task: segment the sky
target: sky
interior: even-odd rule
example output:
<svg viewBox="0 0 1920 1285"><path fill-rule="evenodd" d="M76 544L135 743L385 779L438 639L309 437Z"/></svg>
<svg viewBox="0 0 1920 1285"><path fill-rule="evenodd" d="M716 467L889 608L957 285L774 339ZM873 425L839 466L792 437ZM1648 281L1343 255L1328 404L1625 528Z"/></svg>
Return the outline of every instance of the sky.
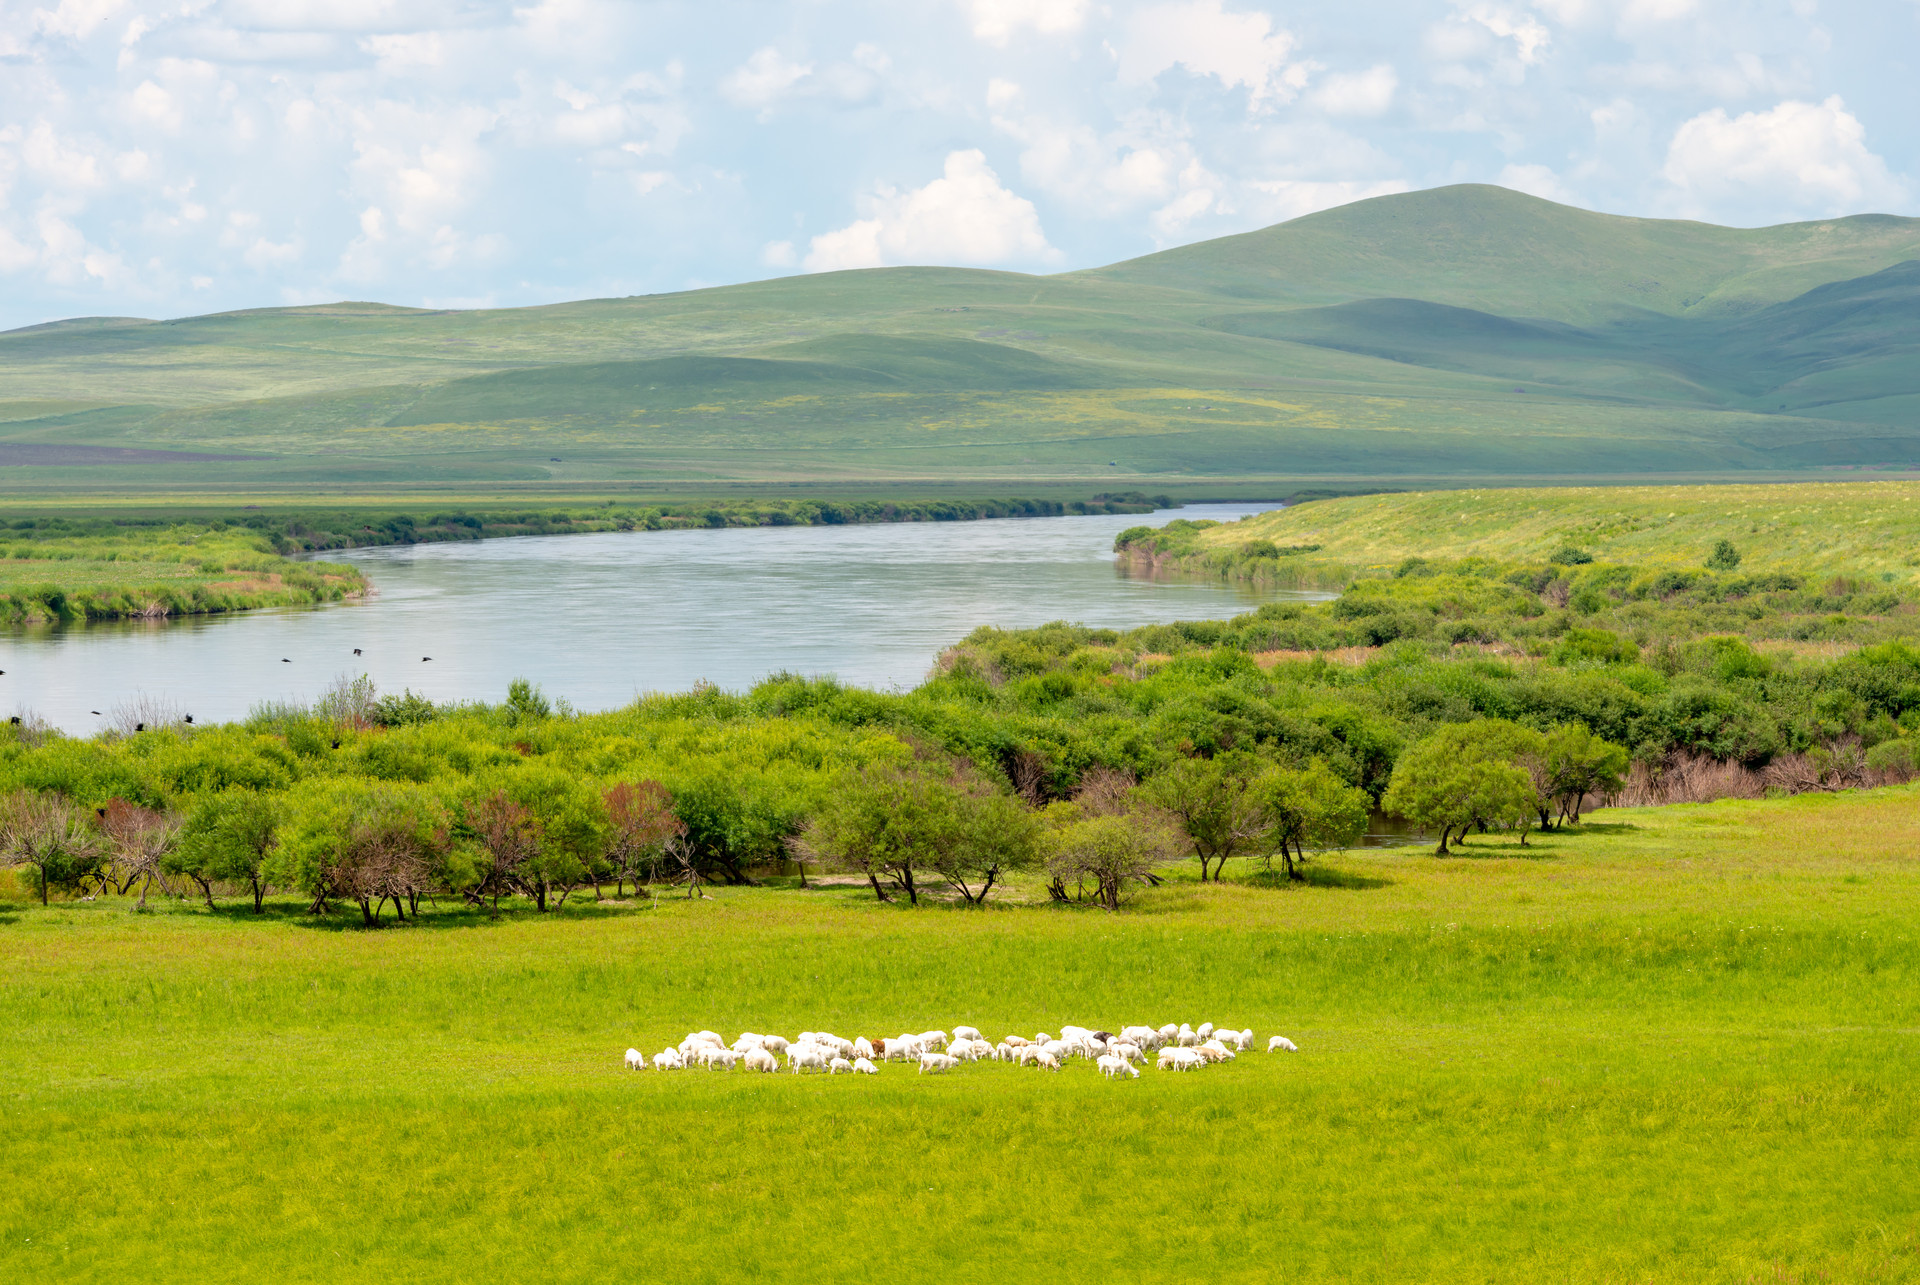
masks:
<svg viewBox="0 0 1920 1285"><path fill-rule="evenodd" d="M0 0L0 328L80 315L173 316L350 298L432 307L506 306L669 291L796 273L918 262L1048 272L1087 267L1272 223L1369 196L1460 182L1490 182L1600 211L1752 226L1860 212L1920 213L1920 0L1347 0L1279 4L1254 0L363 0Z"/></svg>

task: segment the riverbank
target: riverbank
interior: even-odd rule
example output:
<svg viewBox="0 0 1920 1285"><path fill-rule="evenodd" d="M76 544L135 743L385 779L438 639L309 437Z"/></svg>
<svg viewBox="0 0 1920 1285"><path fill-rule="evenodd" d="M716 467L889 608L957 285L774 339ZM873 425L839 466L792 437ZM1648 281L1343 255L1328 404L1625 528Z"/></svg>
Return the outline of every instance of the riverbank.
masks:
<svg viewBox="0 0 1920 1285"><path fill-rule="evenodd" d="M0 528L0 624L64 623L211 614L338 601L365 593L370 586L363 572L346 565L310 561L300 555L366 548L532 536L741 527L790 527L974 521L1000 518L1145 513L1172 503L1170 498L1125 491L1080 499L1016 498L720 500L537 507L479 507L396 509L246 507L188 522L173 514L68 511L17 517Z"/></svg>

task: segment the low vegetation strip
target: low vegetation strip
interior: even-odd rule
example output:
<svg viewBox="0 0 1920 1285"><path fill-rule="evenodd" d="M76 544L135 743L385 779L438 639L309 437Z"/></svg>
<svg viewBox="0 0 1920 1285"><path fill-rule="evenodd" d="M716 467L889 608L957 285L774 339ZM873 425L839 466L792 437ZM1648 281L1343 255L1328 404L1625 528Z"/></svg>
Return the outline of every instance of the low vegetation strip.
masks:
<svg viewBox="0 0 1920 1285"><path fill-rule="evenodd" d="M222 522L152 525L130 528L98 523L21 519L0 526L0 624L55 623L219 613L265 607L333 602L365 592L367 584L359 570L345 565L291 560L275 550L269 536Z"/></svg>
<svg viewBox="0 0 1920 1285"><path fill-rule="evenodd" d="M1722 539L1738 547L1744 570L1786 572L1808 577L1840 575L1906 585L1920 580L1920 482L1851 482L1760 485L1479 490L1382 494L1318 501L1256 516L1231 524L1129 532L1126 546L1147 557L1253 575L1286 575L1290 561L1330 563L1349 576L1390 570L1409 557L1543 562L1560 550L1576 550L1591 559L1663 569L1701 566Z"/></svg>

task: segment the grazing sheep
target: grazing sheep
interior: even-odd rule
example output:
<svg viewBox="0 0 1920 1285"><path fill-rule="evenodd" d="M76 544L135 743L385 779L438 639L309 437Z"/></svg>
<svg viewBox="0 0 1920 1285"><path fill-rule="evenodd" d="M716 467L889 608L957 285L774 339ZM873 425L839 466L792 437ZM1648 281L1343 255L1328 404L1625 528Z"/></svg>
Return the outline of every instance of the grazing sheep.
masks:
<svg viewBox="0 0 1920 1285"><path fill-rule="evenodd" d="M976 1061L983 1056L992 1056L993 1048L983 1040L961 1038L954 1041L951 1048L954 1055L968 1062Z"/></svg>
<svg viewBox="0 0 1920 1285"><path fill-rule="evenodd" d="M974 1027L960 1025L955 1027L953 1034L955 1040L965 1039L972 1040L978 1040L982 1038L980 1031Z"/></svg>
<svg viewBox="0 0 1920 1285"><path fill-rule="evenodd" d="M1024 1047L1033 1042L1024 1037L1017 1035L1009 1035L1003 1038L1003 1043L1012 1047L1017 1048Z"/></svg>
<svg viewBox="0 0 1920 1285"><path fill-rule="evenodd" d="M828 1074L837 1074L843 1071L851 1072L853 1068L852 1063L843 1057L833 1057L828 1065Z"/></svg>
<svg viewBox="0 0 1920 1285"><path fill-rule="evenodd" d="M945 1031L933 1030L922 1033L917 1037L924 1050L938 1051L947 1048L950 1039Z"/></svg>
<svg viewBox="0 0 1920 1285"><path fill-rule="evenodd" d="M732 1070L740 1056L729 1049L709 1045L699 1049L698 1060L710 1071L717 1065L724 1070Z"/></svg>
<svg viewBox="0 0 1920 1285"><path fill-rule="evenodd" d="M1111 1055L1103 1055L1097 1060L1097 1065L1104 1078L1112 1079L1122 1075L1137 1078L1139 1072L1124 1058Z"/></svg>
<svg viewBox="0 0 1920 1285"><path fill-rule="evenodd" d="M922 1053L919 1059L919 1073L943 1073L959 1065L959 1059L942 1053L929 1051Z"/></svg>
<svg viewBox="0 0 1920 1285"><path fill-rule="evenodd" d="M1185 1071L1205 1065L1205 1059L1194 1048L1182 1046L1162 1048L1157 1063L1158 1070Z"/></svg>
<svg viewBox="0 0 1920 1285"><path fill-rule="evenodd" d="M763 1037L762 1046L769 1052L777 1057L785 1054L791 1044L784 1037L773 1035Z"/></svg>
<svg viewBox="0 0 1920 1285"><path fill-rule="evenodd" d="M790 1046L787 1054L790 1069L796 1074L809 1067L823 1071L827 1069L828 1058L826 1052L817 1046L809 1044L797 1044Z"/></svg>
<svg viewBox="0 0 1920 1285"><path fill-rule="evenodd" d="M1234 1048L1238 1051L1246 1051L1253 1042L1253 1031L1249 1028L1236 1032L1227 1032L1223 1042L1230 1040Z"/></svg>
<svg viewBox="0 0 1920 1285"><path fill-rule="evenodd" d="M676 1049L668 1049L655 1055L652 1061L656 1070L661 1071L683 1069L685 1064Z"/></svg>
<svg viewBox="0 0 1920 1285"><path fill-rule="evenodd" d="M912 1047L908 1041L899 1039L887 1038L881 1041L881 1058L888 1061L903 1060L913 1054Z"/></svg>
<svg viewBox="0 0 1920 1285"><path fill-rule="evenodd" d="M855 1056L859 1058L870 1059L875 1055L875 1047L865 1036L857 1037L853 1042Z"/></svg>
<svg viewBox="0 0 1920 1285"><path fill-rule="evenodd" d="M1011 1045L1004 1041L994 1047L993 1055L996 1061L1013 1061L1017 1050Z"/></svg>
<svg viewBox="0 0 1920 1285"><path fill-rule="evenodd" d="M1192 1027L1182 1024L1178 1030L1176 1037L1177 1044L1181 1047L1194 1047L1205 1041Z"/></svg>
<svg viewBox="0 0 1920 1285"><path fill-rule="evenodd" d="M1109 1044L1109 1055L1118 1057L1130 1063L1141 1061L1144 1057L1144 1053L1140 1047L1132 1043L1124 1041L1117 1041Z"/></svg>
<svg viewBox="0 0 1920 1285"><path fill-rule="evenodd" d="M849 1059L857 1052L854 1043L841 1037L825 1033L816 1033L813 1043L817 1046L825 1049L831 1053L844 1059Z"/></svg>
<svg viewBox="0 0 1920 1285"><path fill-rule="evenodd" d="M1179 1024L1168 1024L1159 1028L1158 1034L1163 1044L1170 1043L1176 1040L1180 1030Z"/></svg>
<svg viewBox="0 0 1920 1285"><path fill-rule="evenodd" d="M1197 1052L1209 1063L1223 1062L1234 1058L1235 1054L1216 1040L1210 1040L1197 1048Z"/></svg>
<svg viewBox="0 0 1920 1285"><path fill-rule="evenodd" d="M1280 1051L1297 1052L1297 1046L1287 1037L1277 1035L1270 1038L1267 1049L1269 1053Z"/></svg>
<svg viewBox="0 0 1920 1285"><path fill-rule="evenodd" d="M1092 1029L1075 1026L1063 1026L1059 1039L1063 1042L1071 1043L1083 1037L1089 1037L1093 1034Z"/></svg>
<svg viewBox="0 0 1920 1285"><path fill-rule="evenodd" d="M1214 1025L1209 1022L1201 1025L1196 1032L1201 1038L1204 1041L1212 1036L1215 1029Z"/></svg>
<svg viewBox="0 0 1920 1285"><path fill-rule="evenodd" d="M1022 1046L1015 1050L1015 1059L1018 1064L1024 1066L1036 1062L1045 1055L1039 1046L1029 1044Z"/></svg>
<svg viewBox="0 0 1920 1285"><path fill-rule="evenodd" d="M1071 1048L1063 1042L1056 1040L1041 1046L1042 1053L1052 1058L1057 1062L1062 1061L1071 1055Z"/></svg>
<svg viewBox="0 0 1920 1285"><path fill-rule="evenodd" d="M1043 1031L1036 1034L1032 1042L1038 1045L1044 1046L1054 1042L1054 1037Z"/></svg>
<svg viewBox="0 0 1920 1285"><path fill-rule="evenodd" d="M748 1047L761 1047L767 1037L755 1033L745 1032L738 1037L732 1047L737 1051L744 1053Z"/></svg>
<svg viewBox="0 0 1920 1285"><path fill-rule="evenodd" d="M860 1074L877 1074L877 1067L869 1058L861 1057L856 1059L853 1064L853 1072Z"/></svg>
<svg viewBox="0 0 1920 1285"><path fill-rule="evenodd" d="M624 1056L624 1064L627 1069L638 1070L643 1070L646 1064L646 1058L639 1050L629 1047Z"/></svg>
<svg viewBox="0 0 1920 1285"><path fill-rule="evenodd" d="M1137 1026L1124 1026L1120 1034L1121 1039L1142 1049L1152 1047L1157 1038L1157 1032L1153 1027Z"/></svg>
<svg viewBox="0 0 1920 1285"><path fill-rule="evenodd" d="M1060 1061L1044 1049L1034 1054L1033 1063L1042 1069L1057 1072L1061 1069Z"/></svg>
<svg viewBox="0 0 1920 1285"><path fill-rule="evenodd" d="M704 1047L725 1048L725 1042L718 1037L703 1033L690 1034L679 1044L678 1050L684 1060L693 1058L697 1049Z"/></svg>
<svg viewBox="0 0 1920 1285"><path fill-rule="evenodd" d="M778 1059L764 1048L757 1047L748 1051L743 1057L743 1068L750 1072L773 1073L778 1071Z"/></svg>

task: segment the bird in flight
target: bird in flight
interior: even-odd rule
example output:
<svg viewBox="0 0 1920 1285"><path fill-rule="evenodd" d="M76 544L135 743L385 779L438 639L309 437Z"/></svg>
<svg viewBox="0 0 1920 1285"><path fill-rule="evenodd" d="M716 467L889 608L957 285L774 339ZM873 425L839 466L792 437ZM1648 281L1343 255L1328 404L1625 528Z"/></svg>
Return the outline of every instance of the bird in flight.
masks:
<svg viewBox="0 0 1920 1285"><path fill-rule="evenodd" d="M422 661L425 662L429 662L433 659L430 657L423 656Z"/></svg>
<svg viewBox="0 0 1920 1285"><path fill-rule="evenodd" d="M362 655L362 649L357 647L353 649L353 654L357 656Z"/></svg>

